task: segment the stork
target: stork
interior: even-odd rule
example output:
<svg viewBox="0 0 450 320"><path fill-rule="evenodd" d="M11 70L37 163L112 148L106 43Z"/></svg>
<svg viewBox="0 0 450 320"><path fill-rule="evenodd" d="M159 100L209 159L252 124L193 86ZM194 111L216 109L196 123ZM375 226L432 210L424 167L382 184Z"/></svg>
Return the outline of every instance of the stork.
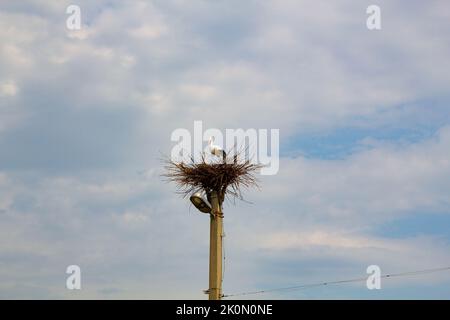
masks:
<svg viewBox="0 0 450 320"><path fill-rule="evenodd" d="M211 153L212 154L219 157L222 156L223 161L225 164L226 158L226 152L220 147L216 145L214 145L214 138L215 137L211 136L208 141L209 148Z"/></svg>

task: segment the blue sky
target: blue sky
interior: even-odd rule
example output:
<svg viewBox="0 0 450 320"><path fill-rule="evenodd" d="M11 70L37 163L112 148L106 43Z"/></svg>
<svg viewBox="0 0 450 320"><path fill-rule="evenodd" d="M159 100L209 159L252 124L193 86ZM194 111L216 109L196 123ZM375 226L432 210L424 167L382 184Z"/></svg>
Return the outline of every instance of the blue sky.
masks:
<svg viewBox="0 0 450 320"><path fill-rule="evenodd" d="M0 298L78 299L82 298L205 299L202 290L207 288L209 221L175 193L175 186L161 181L161 154L169 154L173 144L169 137L176 128L192 129L195 120L202 120L204 128L233 128L280 129L280 170L275 176L260 176L262 190L245 192L248 202L227 203L225 209L226 253L225 294L360 277L371 263L379 265L384 274L450 266L450 97L449 93L450 11L447 1L379 1L383 29L370 32L366 27L366 9L372 2L342 0L322 2L308 0L258 1L81 1L7 0L0 3ZM253 298L319 299L450 298L449 272L383 281L381 291L368 291L362 283L262 295ZM67 265L78 264L82 270L82 291L69 291L65 287ZM82 29L73 31L66 29L67 5L78 4L81 9Z"/></svg>

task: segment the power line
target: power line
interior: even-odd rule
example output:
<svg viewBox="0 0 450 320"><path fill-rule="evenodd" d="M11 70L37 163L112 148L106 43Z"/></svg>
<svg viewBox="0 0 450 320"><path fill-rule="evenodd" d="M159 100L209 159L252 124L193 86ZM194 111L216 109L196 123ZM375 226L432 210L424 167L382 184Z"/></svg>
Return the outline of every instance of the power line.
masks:
<svg viewBox="0 0 450 320"><path fill-rule="evenodd" d="M270 292L283 291L291 291L323 286L341 284L356 282L366 281L368 277L360 277L357 278L342 280L323 282L285 287L270 289L255 291L251 291L232 294L223 295L223 297L230 297L251 295L262 294ZM381 274L380 278L389 278L411 276L415 275L432 273L450 270L450 266L441 268L427 269L407 272L382 275Z"/></svg>

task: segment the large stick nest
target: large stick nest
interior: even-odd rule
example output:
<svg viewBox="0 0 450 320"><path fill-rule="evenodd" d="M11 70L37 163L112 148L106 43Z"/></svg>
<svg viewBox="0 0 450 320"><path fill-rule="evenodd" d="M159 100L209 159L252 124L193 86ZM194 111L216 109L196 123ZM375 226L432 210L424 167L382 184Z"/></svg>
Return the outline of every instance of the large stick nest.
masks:
<svg viewBox="0 0 450 320"><path fill-rule="evenodd" d="M215 161L211 163L206 162L205 156L202 156L200 161L196 163L191 156L189 163L181 162L178 163L171 160L164 160L166 173L162 175L169 181L175 182L178 188L178 192L185 196L198 192L204 191L208 194L212 191L217 191L222 201L225 196L242 199L241 188L245 188L258 187L258 182L254 174L264 166L252 163L248 160L244 161L239 161L240 153L232 157L228 156L226 161Z"/></svg>

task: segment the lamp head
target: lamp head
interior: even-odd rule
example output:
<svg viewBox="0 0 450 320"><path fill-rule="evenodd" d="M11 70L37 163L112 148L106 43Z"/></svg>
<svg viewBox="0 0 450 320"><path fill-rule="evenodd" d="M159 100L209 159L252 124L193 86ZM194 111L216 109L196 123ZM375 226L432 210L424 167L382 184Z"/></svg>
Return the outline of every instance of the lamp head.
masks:
<svg viewBox="0 0 450 320"><path fill-rule="evenodd" d="M204 199L201 193L198 192L191 195L190 200L195 207L200 211L204 213L211 213L212 209L210 205L208 204L207 200Z"/></svg>

